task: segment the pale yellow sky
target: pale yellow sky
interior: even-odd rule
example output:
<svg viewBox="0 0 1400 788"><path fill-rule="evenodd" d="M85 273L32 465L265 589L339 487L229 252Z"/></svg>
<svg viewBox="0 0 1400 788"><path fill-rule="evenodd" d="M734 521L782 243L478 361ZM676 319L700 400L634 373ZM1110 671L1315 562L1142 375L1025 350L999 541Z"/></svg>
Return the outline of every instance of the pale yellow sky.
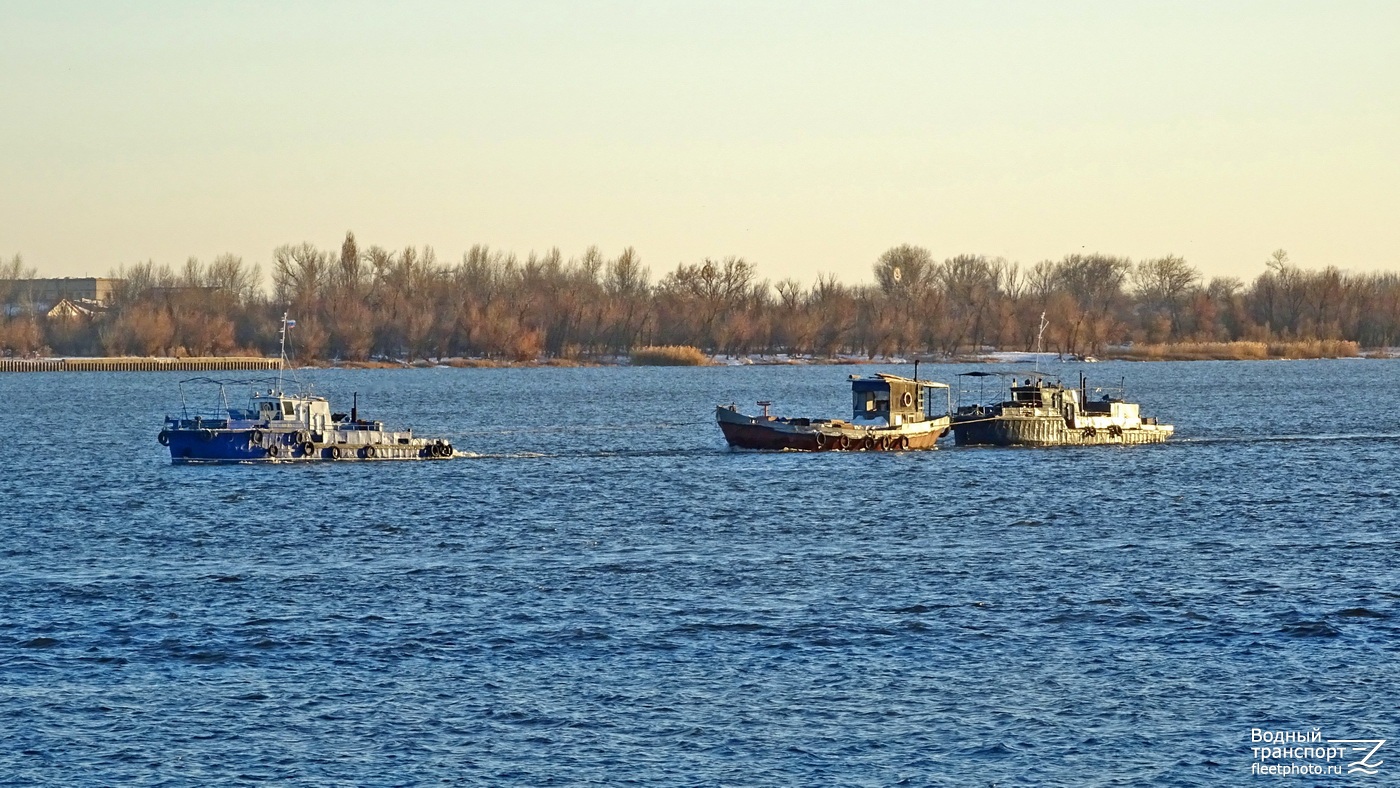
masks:
<svg viewBox="0 0 1400 788"><path fill-rule="evenodd" d="M93 275L146 259L174 265L231 252L266 266L276 245L306 241L336 249L348 229L365 245L431 245L448 262L477 242L523 254L557 246L569 257L596 243L609 257L632 245L657 277L678 263L736 254L757 263L762 277L810 282L820 271L867 282L876 256L897 243L921 244L939 257L977 252L1027 263L1084 250L1141 258L1177 253L1207 274L1253 278L1279 246L1301 266L1400 271L1400 3L1388 2L750 2L261 2L0 3L0 185L0 255L20 254L45 275Z"/></svg>

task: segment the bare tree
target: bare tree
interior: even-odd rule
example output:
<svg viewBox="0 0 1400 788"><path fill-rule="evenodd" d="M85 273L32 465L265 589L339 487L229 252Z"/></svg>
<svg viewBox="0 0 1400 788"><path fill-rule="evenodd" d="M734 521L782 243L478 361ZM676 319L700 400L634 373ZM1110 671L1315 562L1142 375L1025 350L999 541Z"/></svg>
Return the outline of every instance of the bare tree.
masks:
<svg viewBox="0 0 1400 788"><path fill-rule="evenodd" d="M8 261L0 262L0 306L18 305L22 303L28 306L32 306L32 295L26 295L27 284L26 280L34 278L36 273L35 269L24 265L22 256L17 253Z"/></svg>
<svg viewBox="0 0 1400 788"><path fill-rule="evenodd" d="M1165 312L1170 317L1170 329L1172 336L1181 336L1181 313L1188 295L1200 283L1200 274L1181 257L1172 255L1140 261L1132 271L1132 279L1137 297L1145 309Z"/></svg>
<svg viewBox="0 0 1400 788"><path fill-rule="evenodd" d="M283 245L274 250L273 271L274 297L278 303L292 306L301 311L309 313L320 295L328 279L330 254L317 249L313 244L305 242L297 245Z"/></svg>
<svg viewBox="0 0 1400 788"><path fill-rule="evenodd" d="M934 259L928 250L914 245L904 244L889 249L880 256L874 265L874 272L878 286L882 292L888 295L901 292L906 293L917 292L932 285L936 276Z"/></svg>

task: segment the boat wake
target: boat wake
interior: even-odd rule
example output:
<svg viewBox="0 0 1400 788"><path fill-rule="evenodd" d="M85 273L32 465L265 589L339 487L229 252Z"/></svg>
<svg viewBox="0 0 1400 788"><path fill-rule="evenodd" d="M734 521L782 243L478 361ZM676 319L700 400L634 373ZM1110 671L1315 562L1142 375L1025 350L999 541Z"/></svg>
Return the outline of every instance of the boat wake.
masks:
<svg viewBox="0 0 1400 788"><path fill-rule="evenodd" d="M527 452L481 453L456 449L453 454L453 458L460 459L534 459L555 457L559 455L554 455L536 452Z"/></svg>
<svg viewBox="0 0 1400 788"><path fill-rule="evenodd" d="M624 433L687 429L699 426L712 426L714 421L661 421L648 423L608 424L563 424L532 426L507 426L463 430L447 433L448 437L467 440L483 436L554 435L565 433L576 435L599 433Z"/></svg>
<svg viewBox="0 0 1400 788"><path fill-rule="evenodd" d="M724 453L723 450L706 448L704 449L684 449L630 450L626 449L610 450L586 450L555 452L551 453L528 451L506 452L476 452L456 449L452 457L460 459L487 460L588 458L647 458L670 457L705 456Z"/></svg>

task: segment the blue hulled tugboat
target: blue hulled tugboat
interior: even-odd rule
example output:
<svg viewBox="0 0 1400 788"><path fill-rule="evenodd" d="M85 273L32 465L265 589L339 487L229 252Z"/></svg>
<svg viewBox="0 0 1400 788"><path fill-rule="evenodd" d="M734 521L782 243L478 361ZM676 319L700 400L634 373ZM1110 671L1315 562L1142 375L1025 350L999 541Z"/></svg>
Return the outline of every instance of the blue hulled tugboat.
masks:
<svg viewBox="0 0 1400 788"><path fill-rule="evenodd" d="M360 419L356 402L349 414L332 413L327 399L307 393L290 394L283 392L281 374L275 380L245 381L194 378L180 383L182 404L180 417L168 416L157 440L169 449L173 463L286 462L317 461L444 459L454 456L454 449L447 440L415 437L410 430L386 430L382 422ZM204 384L217 388L217 408L206 412L192 411L185 398L185 384ZM227 391L230 386L255 386L247 408L230 407ZM295 324L284 317L282 333L284 363L286 329Z"/></svg>

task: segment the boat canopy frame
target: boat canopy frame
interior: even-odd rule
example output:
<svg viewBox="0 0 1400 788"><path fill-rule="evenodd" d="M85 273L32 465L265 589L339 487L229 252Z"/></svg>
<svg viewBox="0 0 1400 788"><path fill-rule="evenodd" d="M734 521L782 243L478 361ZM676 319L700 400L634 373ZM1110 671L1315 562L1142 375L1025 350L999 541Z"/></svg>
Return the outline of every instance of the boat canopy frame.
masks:
<svg viewBox="0 0 1400 788"><path fill-rule="evenodd" d="M186 420L216 414L216 418L227 418L234 410L230 404L227 390L231 387L247 387L251 389L249 396L250 400L260 397L303 399L316 397L309 386L305 386L303 391L293 394L284 393L280 388L282 379L275 377L239 378L216 378L201 376L181 380L177 383L180 397L182 418ZM211 411L207 414L200 411L198 403L194 404L193 416L191 410L191 404L185 388L188 383L191 387L204 385L217 387L216 405L222 405L221 411ZM266 388L261 393L258 388Z"/></svg>
<svg viewBox="0 0 1400 788"><path fill-rule="evenodd" d="M1009 387L1016 387L1017 378L1035 379L1035 385L1047 384L1066 390L1071 388L1064 384L1060 376L1037 370L1014 369L1016 370L975 370L956 374L958 378L981 378L996 377L1009 380ZM1079 389L1085 405L1088 401L1088 395L1091 391L1087 386L1087 377L1079 371ZM1126 401L1126 380L1123 376L1112 399L1121 402ZM1097 386L1092 389L1094 394L1102 393L1109 394L1111 387ZM985 397L980 385L976 404L984 404ZM966 390L959 386L958 395L958 406L962 406L962 395Z"/></svg>

